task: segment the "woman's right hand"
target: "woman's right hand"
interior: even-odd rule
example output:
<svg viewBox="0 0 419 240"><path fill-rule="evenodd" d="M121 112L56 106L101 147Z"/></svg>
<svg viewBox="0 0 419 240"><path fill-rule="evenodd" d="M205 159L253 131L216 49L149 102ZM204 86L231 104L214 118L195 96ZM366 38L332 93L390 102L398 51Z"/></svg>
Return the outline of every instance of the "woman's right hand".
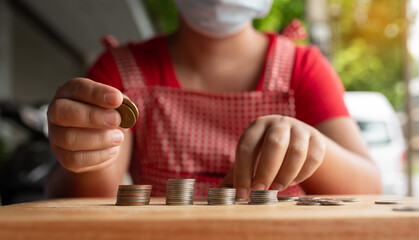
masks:
<svg viewBox="0 0 419 240"><path fill-rule="evenodd" d="M124 131L119 128L121 118L119 113L114 109L120 106L123 100L123 96L120 91L112 87L98 83L86 78L74 78L58 88L48 110L49 139L53 151L56 157L64 168L76 173L100 170L108 166L117 158L120 147L124 139Z"/></svg>

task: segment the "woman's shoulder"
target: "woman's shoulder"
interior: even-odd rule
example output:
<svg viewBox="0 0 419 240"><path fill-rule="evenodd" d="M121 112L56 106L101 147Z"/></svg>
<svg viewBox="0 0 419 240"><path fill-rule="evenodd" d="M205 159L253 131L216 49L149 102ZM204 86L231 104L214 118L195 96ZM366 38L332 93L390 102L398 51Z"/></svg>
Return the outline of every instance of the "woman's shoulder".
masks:
<svg viewBox="0 0 419 240"><path fill-rule="evenodd" d="M143 41L129 42L125 44L111 47L107 47L98 57L87 73L87 77L94 80L117 88L122 90L122 83L117 66L115 62L114 55L113 51L127 47L131 50L137 61L143 65L151 64L153 58L158 58L159 53L157 53L163 49L166 40L166 36L157 36L150 39Z"/></svg>
<svg viewBox="0 0 419 240"><path fill-rule="evenodd" d="M324 59L325 58L324 56L318 47L314 45L309 44L307 45L295 45L295 57L296 63L301 64L314 63L320 58Z"/></svg>
<svg viewBox="0 0 419 240"><path fill-rule="evenodd" d="M334 76L335 72L331 64L327 58L323 54L317 46L311 45L295 45L294 72L294 77L301 80L303 79L307 79L308 76L325 75L330 75Z"/></svg>

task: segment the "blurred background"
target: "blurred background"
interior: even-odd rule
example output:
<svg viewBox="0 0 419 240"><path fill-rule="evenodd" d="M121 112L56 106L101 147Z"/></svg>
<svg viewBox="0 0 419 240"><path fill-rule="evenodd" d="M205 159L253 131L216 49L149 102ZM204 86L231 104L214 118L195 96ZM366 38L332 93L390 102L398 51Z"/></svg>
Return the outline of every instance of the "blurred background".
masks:
<svg viewBox="0 0 419 240"><path fill-rule="evenodd" d="M57 87L73 77L84 75L90 66L103 49L100 42L103 35L112 34L122 43L130 41L142 41L159 34L168 34L177 29L177 12L172 0L71 0L0 0L0 195L2 204L6 204L43 199L43 184L46 174L56 162L50 150L46 136L46 108ZM419 18L419 0L274 0L273 7L268 16L254 21L255 27L261 31L280 32L295 18L301 19L310 37L298 44L316 44L332 64L340 76L348 92L345 97L348 108L360 127L374 159L381 170L385 194L408 195L419 196Z"/></svg>

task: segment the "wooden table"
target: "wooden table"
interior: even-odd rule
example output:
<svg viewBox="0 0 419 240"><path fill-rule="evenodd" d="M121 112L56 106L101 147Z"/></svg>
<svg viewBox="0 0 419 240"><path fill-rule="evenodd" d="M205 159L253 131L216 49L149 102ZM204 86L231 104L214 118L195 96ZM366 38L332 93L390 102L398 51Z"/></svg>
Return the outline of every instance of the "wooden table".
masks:
<svg viewBox="0 0 419 240"><path fill-rule="evenodd" d="M251 205L244 203L237 204L233 206L208 206L204 201L198 202L192 206L166 206L161 198L152 199L151 205L135 207L114 206L115 199L64 199L33 202L0 207L0 239L145 239L149 240L154 239L209 239L213 240L230 239L331 239L419 239L419 212L401 212L391 211L396 205L376 205L373 201L381 199L392 199L401 200L405 202L396 206L419 206L419 199L402 197L376 196L361 196L361 202L349 203L345 206L296 206L294 202L283 202L273 205Z"/></svg>

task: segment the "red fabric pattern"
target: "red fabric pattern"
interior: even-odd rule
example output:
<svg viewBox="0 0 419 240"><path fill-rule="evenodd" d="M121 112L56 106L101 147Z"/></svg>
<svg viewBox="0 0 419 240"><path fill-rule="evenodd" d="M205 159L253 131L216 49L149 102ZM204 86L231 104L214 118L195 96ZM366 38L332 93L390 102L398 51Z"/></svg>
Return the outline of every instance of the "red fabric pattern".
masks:
<svg viewBox="0 0 419 240"><path fill-rule="evenodd" d="M328 61L315 46L295 46L295 54L294 67L291 80L291 89L293 89L295 94L296 118L312 126L331 118L346 116L350 116L343 101L344 88L338 76ZM163 86L175 88L181 88L176 78L165 38L163 37L158 37L143 43L129 44L139 66L141 67L144 80L148 86ZM105 51L98 59L88 72L87 77L94 80L114 87L118 89L123 90L122 82L111 51ZM272 47L275 42L275 34L267 34L270 40L270 45L267 52L272 52ZM263 71L259 80L256 91L261 91L265 72Z"/></svg>

